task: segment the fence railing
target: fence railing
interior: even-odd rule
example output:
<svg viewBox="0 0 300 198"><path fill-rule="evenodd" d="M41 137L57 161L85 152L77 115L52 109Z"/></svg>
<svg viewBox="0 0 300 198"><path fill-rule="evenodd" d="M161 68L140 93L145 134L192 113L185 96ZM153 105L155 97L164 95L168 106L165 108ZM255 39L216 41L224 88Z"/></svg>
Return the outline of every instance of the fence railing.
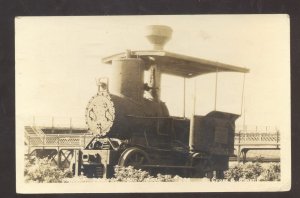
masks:
<svg viewBox="0 0 300 198"><path fill-rule="evenodd" d="M46 134L42 136L38 135L31 135L25 134L25 136L26 142L28 146L41 147L59 147L64 146L85 147L90 141L93 137L93 135L91 134L78 134L80 135L74 134ZM258 144L267 144L265 143L275 144L280 142L280 137L279 133L236 133L235 136L235 144L249 144L253 143Z"/></svg>
<svg viewBox="0 0 300 198"><path fill-rule="evenodd" d="M235 133L235 144L240 143L280 143L280 134L278 130L277 132L273 133L239 133Z"/></svg>
<svg viewBox="0 0 300 198"><path fill-rule="evenodd" d="M26 137L27 139L27 145L30 147L85 147L92 140L93 136L89 134L80 135L64 134L47 134L42 137L34 135L30 135Z"/></svg>
<svg viewBox="0 0 300 198"><path fill-rule="evenodd" d="M87 128L85 120L85 117L61 117L55 116L57 117L43 116L31 116L33 117L28 117L24 118L24 125L29 126L34 126L42 128L66 128L70 129L75 128ZM236 125L236 126L235 130L237 134L238 132L245 133L275 133L278 131L277 127L271 126L248 125Z"/></svg>
<svg viewBox="0 0 300 198"><path fill-rule="evenodd" d="M25 125L32 129L25 130L25 140L27 145L34 146L73 146L75 147L80 146L84 147L90 141L92 137L91 135L75 134L72 132L83 130L81 131L87 130L84 117L74 117L70 118L64 117L44 117L38 116L25 119ZM268 143L273 144L280 144L280 135L279 131L276 127L268 126L255 126L247 125L243 126L237 125L235 131L235 144L259 144L259 143L264 144ZM69 134L55 134L57 130L63 131ZM47 134L44 133L43 130L47 132ZM53 134L50 134L52 130Z"/></svg>

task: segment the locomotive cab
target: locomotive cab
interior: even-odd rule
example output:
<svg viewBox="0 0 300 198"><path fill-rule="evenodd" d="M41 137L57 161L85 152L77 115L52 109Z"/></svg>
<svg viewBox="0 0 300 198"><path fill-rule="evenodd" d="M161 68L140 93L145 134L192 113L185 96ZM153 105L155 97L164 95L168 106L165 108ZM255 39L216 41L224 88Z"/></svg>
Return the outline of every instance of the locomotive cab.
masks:
<svg viewBox="0 0 300 198"><path fill-rule="evenodd" d="M216 72L238 72L247 73L248 69L169 52L163 50L163 45L171 38L172 28L165 26L149 26L147 30L147 37L154 46L154 50L128 51L101 59L103 63L112 65L114 70L113 87L106 80L100 79L98 83L98 93L90 100L86 109L86 120L89 130L96 136L86 148L80 151L78 159L79 171L89 176L104 177L112 177L114 166L132 166L149 170L151 172L164 172L192 177L211 177L214 171L217 178L223 178L223 171L228 169L229 156L233 154L235 122L239 115L225 112L213 111L204 116L194 115L190 118L170 116L167 106L161 100L161 74L168 74L190 79L197 76ZM149 71L149 79L145 84L144 71Z"/></svg>

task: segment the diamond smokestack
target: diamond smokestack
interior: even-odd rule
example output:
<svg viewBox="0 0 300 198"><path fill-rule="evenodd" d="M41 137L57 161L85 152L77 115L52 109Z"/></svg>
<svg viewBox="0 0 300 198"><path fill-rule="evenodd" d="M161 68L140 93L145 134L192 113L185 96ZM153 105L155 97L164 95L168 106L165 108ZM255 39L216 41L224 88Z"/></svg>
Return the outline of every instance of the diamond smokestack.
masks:
<svg viewBox="0 0 300 198"><path fill-rule="evenodd" d="M172 34L173 30L168 26L160 25L151 25L146 27L146 36L147 38L153 46L154 50L163 50L165 44L169 41L172 36Z"/></svg>

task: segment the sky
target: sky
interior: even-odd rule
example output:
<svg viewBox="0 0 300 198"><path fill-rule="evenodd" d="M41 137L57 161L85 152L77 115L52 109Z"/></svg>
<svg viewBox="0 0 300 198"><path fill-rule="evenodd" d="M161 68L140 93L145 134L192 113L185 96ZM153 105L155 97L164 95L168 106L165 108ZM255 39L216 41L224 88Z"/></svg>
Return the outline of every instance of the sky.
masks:
<svg viewBox="0 0 300 198"><path fill-rule="evenodd" d="M101 62L101 58L118 53L123 52L127 49L136 50L143 50L152 49L151 44L146 40L144 28L148 25L169 25L173 30L172 39L165 45L165 50L177 53L247 68L251 71L245 75L244 101L242 106L243 73L218 73L216 109L242 115L237 121L238 126L244 123L250 126L267 126L276 127L284 131L288 131L290 122L290 72L289 19L288 15L183 15L181 16L107 16L67 17L19 17L15 18L16 58L16 116L35 117L50 121L52 116L58 119L54 122L66 121L70 117L79 122L84 123L85 108L90 98L97 93L96 79L100 77L110 77L110 83L113 83L112 67ZM196 114L204 115L214 109L215 97L215 74L200 75L195 79L187 80L186 102L185 107L187 116L191 115L193 107L194 90L196 90ZM162 81L162 100L166 102L172 115L183 116L183 79L178 77L164 75Z"/></svg>

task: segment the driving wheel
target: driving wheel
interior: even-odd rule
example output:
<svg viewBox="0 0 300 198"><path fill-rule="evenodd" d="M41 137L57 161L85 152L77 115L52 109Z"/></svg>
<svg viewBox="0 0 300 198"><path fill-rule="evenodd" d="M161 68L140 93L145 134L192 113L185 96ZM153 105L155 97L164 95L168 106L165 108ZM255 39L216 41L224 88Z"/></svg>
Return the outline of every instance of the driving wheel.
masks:
<svg viewBox="0 0 300 198"><path fill-rule="evenodd" d="M138 148L132 147L134 148L129 148L124 151L121 155L118 164L120 166L124 166L124 167L128 166L132 166L136 168L142 167L141 166L149 163L149 158L146 152Z"/></svg>

